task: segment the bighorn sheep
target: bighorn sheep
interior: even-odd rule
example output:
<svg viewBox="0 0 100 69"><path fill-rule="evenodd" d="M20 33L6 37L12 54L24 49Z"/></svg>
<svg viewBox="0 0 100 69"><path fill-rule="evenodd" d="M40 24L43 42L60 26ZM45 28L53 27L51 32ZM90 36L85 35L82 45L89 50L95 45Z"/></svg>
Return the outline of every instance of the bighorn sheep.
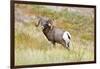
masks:
<svg viewBox="0 0 100 69"><path fill-rule="evenodd" d="M47 18L42 17L38 17L39 20L37 24L36 25L38 28L39 24L42 28L42 30L47 39L53 43L54 46L56 42L57 43L64 45L62 46L66 48L69 50L70 40L71 42L71 37L70 33L61 29L57 28L53 25L53 21Z"/></svg>

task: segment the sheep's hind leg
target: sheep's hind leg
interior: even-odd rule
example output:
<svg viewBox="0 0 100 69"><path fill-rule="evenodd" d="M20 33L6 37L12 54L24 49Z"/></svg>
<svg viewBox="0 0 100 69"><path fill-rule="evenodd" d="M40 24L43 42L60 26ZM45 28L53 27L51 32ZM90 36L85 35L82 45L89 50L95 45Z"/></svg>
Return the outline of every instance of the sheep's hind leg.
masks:
<svg viewBox="0 0 100 69"><path fill-rule="evenodd" d="M67 45L69 49L70 44L69 46L70 43L68 41Z"/></svg>
<svg viewBox="0 0 100 69"><path fill-rule="evenodd" d="M66 46L67 49L70 50L69 47L69 42Z"/></svg>
<svg viewBox="0 0 100 69"><path fill-rule="evenodd" d="M70 50L69 47L69 43L65 45L65 48L69 51Z"/></svg>
<svg viewBox="0 0 100 69"><path fill-rule="evenodd" d="M69 39L67 33L68 32L64 32L63 36L64 46L66 48L69 50Z"/></svg>
<svg viewBox="0 0 100 69"><path fill-rule="evenodd" d="M68 50L70 50L65 41L63 44L62 42L63 47L67 49Z"/></svg>

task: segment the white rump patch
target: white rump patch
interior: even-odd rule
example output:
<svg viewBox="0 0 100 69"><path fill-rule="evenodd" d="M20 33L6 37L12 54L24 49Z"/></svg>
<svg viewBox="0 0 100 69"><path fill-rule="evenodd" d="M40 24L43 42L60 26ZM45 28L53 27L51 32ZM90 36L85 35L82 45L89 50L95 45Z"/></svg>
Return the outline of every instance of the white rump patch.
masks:
<svg viewBox="0 0 100 69"><path fill-rule="evenodd" d="M70 41L69 36L71 39L71 36L69 32L65 31L63 35L63 39L64 39L66 43L66 47L67 45Z"/></svg>

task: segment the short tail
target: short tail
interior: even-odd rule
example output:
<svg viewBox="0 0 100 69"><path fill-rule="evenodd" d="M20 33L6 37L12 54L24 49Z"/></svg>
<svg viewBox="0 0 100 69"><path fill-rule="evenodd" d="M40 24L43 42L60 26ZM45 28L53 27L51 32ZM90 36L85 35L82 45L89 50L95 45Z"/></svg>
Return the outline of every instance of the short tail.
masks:
<svg viewBox="0 0 100 69"><path fill-rule="evenodd" d="M69 32L66 32L68 36L69 39L71 39L71 36Z"/></svg>

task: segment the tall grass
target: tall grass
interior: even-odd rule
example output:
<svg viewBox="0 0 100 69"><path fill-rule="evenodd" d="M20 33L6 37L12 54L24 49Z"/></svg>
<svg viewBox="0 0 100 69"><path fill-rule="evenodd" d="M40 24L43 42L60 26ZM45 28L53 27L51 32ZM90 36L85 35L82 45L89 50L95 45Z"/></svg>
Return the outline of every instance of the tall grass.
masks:
<svg viewBox="0 0 100 69"><path fill-rule="evenodd" d="M54 47L51 42L48 41L41 30L41 28L39 27L36 28L34 24L35 23L36 23L34 19L33 18L33 22L29 21L30 22L26 25L22 22L17 22L19 21L15 20L15 65L22 65L39 64L57 63L72 62L78 62L89 61L93 61L94 59L94 30L93 17L86 15L88 16L85 16L76 12L70 12L65 9L58 12L48 8L40 5L41 6L33 5L28 5L22 4L24 5L19 4L15 5L15 8L19 8L18 11L20 8L20 11L25 11L27 9L32 12L30 13L35 16L44 16L48 17L52 19L54 19L54 24L58 27L66 30L70 32L72 36L71 41L70 51L66 50L68 49L63 48L63 46L59 44L56 44ZM24 12L24 16L25 15L31 14L27 11L28 12Z"/></svg>

